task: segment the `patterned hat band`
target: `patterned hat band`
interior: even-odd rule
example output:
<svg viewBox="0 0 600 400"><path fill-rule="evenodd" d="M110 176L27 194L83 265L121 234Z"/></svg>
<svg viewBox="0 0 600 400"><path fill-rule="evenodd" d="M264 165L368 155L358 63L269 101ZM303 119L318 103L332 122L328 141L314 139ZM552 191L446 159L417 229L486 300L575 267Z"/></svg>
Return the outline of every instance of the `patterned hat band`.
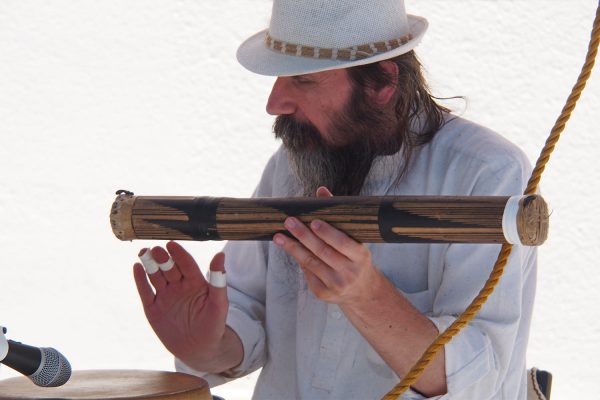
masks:
<svg viewBox="0 0 600 400"><path fill-rule="evenodd" d="M333 60L351 61L368 58L380 53L386 52L397 48L409 42L412 38L411 34L404 35L400 38L386 41L382 41L344 48L322 48L288 43L272 38L268 32L265 34L265 44L268 49L288 55L310 58Z"/></svg>

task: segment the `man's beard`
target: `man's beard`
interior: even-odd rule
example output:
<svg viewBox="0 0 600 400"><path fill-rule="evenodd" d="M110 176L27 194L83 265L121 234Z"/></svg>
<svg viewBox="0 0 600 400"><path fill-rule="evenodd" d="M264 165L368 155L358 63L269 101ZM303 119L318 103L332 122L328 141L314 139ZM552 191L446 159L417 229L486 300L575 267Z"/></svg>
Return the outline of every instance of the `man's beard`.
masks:
<svg viewBox="0 0 600 400"><path fill-rule="evenodd" d="M402 135L398 133L396 119L388 115L381 109L369 103L362 91L354 88L350 100L340 113L331 117L330 131L334 143L326 143L315 126L310 123L301 122L288 115L279 115L272 127L276 138L280 138L288 152L290 165L301 184L305 196L315 196L318 186L325 186L336 196L359 195L376 156L396 153L402 145Z"/></svg>

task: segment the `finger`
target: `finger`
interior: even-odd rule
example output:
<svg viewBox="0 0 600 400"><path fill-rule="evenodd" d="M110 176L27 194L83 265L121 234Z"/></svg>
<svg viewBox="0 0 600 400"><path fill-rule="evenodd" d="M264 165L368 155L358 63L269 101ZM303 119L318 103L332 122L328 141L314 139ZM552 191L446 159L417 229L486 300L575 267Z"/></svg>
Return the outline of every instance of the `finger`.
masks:
<svg viewBox="0 0 600 400"><path fill-rule="evenodd" d="M167 243L166 247L173 259L182 275L187 278L200 278L201 280L205 280L196 262L192 256L180 245L175 242L171 241Z"/></svg>
<svg viewBox="0 0 600 400"><path fill-rule="evenodd" d="M274 242L296 260L305 273L308 271L314 274L317 278L321 280L326 287L335 282L334 271L331 266L327 265L299 242L279 233L274 236Z"/></svg>
<svg viewBox="0 0 600 400"><path fill-rule="evenodd" d="M154 274L159 270L159 266L154 259L151 254L150 249L146 248L142 248L138 254L138 256L147 274Z"/></svg>
<svg viewBox="0 0 600 400"><path fill-rule="evenodd" d="M143 266L139 263L135 263L133 268L134 278L139 295L143 306L147 307L153 304L155 299L155 295L149 282L148 282L146 273Z"/></svg>
<svg viewBox="0 0 600 400"><path fill-rule="evenodd" d="M209 294L208 298L209 306L224 319L226 317L228 306L227 289L225 276L225 267L224 263L225 259L225 254L219 251L213 258L210 264L208 276L209 286Z"/></svg>
<svg viewBox="0 0 600 400"><path fill-rule="evenodd" d="M324 186L320 186L317 190L316 193L316 197L333 197L333 195L329 190L328 188Z"/></svg>
<svg viewBox="0 0 600 400"><path fill-rule="evenodd" d="M158 264L163 275L168 283L173 283L181 281L182 276L177 265L173 260L167 251L161 247L157 246L151 250L153 258L155 259Z"/></svg>
<svg viewBox="0 0 600 400"><path fill-rule="evenodd" d="M309 288L315 296L321 300L326 300L329 298L328 294L332 293L322 280L316 275L308 269L302 268L304 275L306 281Z"/></svg>
<svg viewBox="0 0 600 400"><path fill-rule="evenodd" d="M339 252L338 252L336 248L330 245L315 234L313 231L303 224L297 219L297 218L291 217L285 220L284 225L302 244L316 256L334 269L344 268L342 267L350 260Z"/></svg>
<svg viewBox="0 0 600 400"><path fill-rule="evenodd" d="M225 254L221 252L216 254L210 264L210 267L207 275L207 279L209 283L212 287L221 288L226 288L226 280L224 262Z"/></svg>
<svg viewBox="0 0 600 400"><path fill-rule="evenodd" d="M140 251L138 255L144 264L143 264L149 279L157 292L166 286L167 284L165 277L160 273L158 265L154 259L151 252L149 248L145 248Z"/></svg>
<svg viewBox="0 0 600 400"><path fill-rule="evenodd" d="M313 220L310 225L312 231L322 241L345 257L353 261L358 262L362 261L369 256L369 251L367 247L351 238L349 236L325 222L320 220ZM322 257L326 257L330 254L325 253ZM328 262L325 258L324 261Z"/></svg>

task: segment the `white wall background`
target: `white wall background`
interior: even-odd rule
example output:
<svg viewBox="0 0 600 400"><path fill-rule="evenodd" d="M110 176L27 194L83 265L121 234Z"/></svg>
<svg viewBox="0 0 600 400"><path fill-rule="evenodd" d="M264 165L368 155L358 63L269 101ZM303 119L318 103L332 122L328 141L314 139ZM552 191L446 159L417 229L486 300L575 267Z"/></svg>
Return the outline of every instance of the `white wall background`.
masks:
<svg viewBox="0 0 600 400"><path fill-rule="evenodd" d="M31 344L56 347L68 357L75 369L116 369L123 368L172 370L172 361L146 323L131 275L131 266L144 242L120 242L112 236L107 215L116 189L125 188L146 195L180 195L249 196L269 155L277 146L270 132L271 118L263 110L273 79L250 74L237 64L234 53L240 41L268 24L270 0L151 0L55 1L1 0L0 13L0 324L9 327L9 337ZM464 95L470 99L463 115L497 130L521 146L534 161L582 65L596 4L593 0L406 0L410 12L428 17L431 27L418 51L427 69L435 94ZM600 72L597 68L542 181L543 191L553 210L550 238L540 250L539 282L528 362L554 373L553 399L579 398L598 392L600 368L600 290L597 197L600 174L598 159L600 91ZM246 378L213 390L229 400L250 398L253 380ZM205 266L220 243L190 243L188 247ZM1 368L0 378L15 376L7 367Z"/></svg>

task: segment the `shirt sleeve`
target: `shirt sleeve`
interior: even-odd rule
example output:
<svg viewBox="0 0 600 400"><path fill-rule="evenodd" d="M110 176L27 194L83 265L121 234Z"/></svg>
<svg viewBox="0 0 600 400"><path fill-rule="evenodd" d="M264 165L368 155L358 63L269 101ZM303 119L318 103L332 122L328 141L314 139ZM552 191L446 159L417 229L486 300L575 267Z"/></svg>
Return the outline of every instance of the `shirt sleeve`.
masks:
<svg viewBox="0 0 600 400"><path fill-rule="evenodd" d="M452 341L445 345L446 371L449 398L474 398L483 399L490 398L501 390L510 363L514 353L522 319L529 320L530 315L523 315L524 311L522 306L523 290L522 267L527 262L524 249L515 246L507 264L500 282L479 313ZM499 250L498 246L485 246L493 249L476 249L474 245L461 245L462 249L458 248L450 249L446 257L447 262L443 285L436 297L433 314L430 318L440 332L446 330L465 309L481 288L489 275L490 270ZM450 288L451 282L460 281L454 290Z"/></svg>
<svg viewBox="0 0 600 400"><path fill-rule="evenodd" d="M532 308L526 304L533 301L534 284L525 281L531 277L531 270L535 271L536 248L515 245L499 283L475 318L445 346L445 362L448 392L441 399L469 398L486 399L499 397L505 398L507 387L514 386L517 393L521 381L513 377L518 377L518 372L509 375L509 367L517 365L524 365L526 344ZM500 245L451 244L445 255L441 284L435 295L431 319L441 333L449 327L477 295L489 277L500 250ZM522 193L529 167L526 163L513 162L482 172L470 195L517 195ZM513 358L523 360L514 362Z"/></svg>

